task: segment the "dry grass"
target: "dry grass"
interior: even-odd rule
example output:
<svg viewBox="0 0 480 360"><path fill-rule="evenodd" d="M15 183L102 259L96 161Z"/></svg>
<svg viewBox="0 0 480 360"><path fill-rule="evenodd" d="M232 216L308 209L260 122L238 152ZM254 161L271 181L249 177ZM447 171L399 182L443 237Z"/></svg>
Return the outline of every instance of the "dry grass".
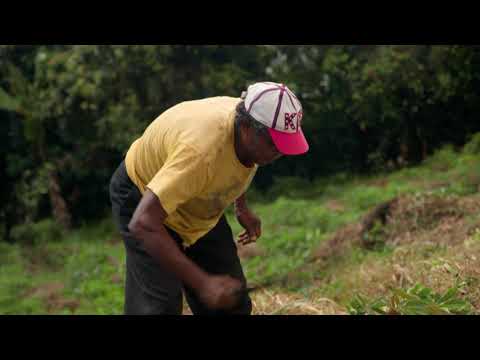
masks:
<svg viewBox="0 0 480 360"><path fill-rule="evenodd" d="M458 286L462 289L462 295L473 305L477 312L480 312L480 232L459 243L449 246L443 246L430 242L405 244L397 247L391 256L385 257L372 256L368 257L360 264L348 264L348 262L330 272L329 276L316 283L317 288L316 295L321 296L331 293L330 285L342 283L342 293L332 295L333 299L341 303L350 300L357 292L371 299L390 295L392 288L407 288L417 283L421 283L437 292L442 293L451 287Z"/></svg>
<svg viewBox="0 0 480 360"><path fill-rule="evenodd" d="M389 297L393 288L407 288L419 283L441 294L451 287L457 286L461 288L462 296L472 304L478 313L480 310L480 195L461 198L425 195L419 197L411 196L398 199L389 209L385 224L376 235L381 238L381 243L394 251L388 255L382 256L377 253L364 250L365 258L360 261L351 261L352 252L362 247L362 223L351 224L339 230L333 237L314 252L312 258L314 262L303 267L302 271L315 272L319 275L313 286L314 292L321 299L328 297L337 307L330 309L321 304L318 313L334 314L347 304L357 292L369 298ZM309 313L306 309L288 306L295 303L295 298L283 297L282 303L294 312ZM316 303L314 298L307 303ZM273 292L272 299L276 296Z"/></svg>
<svg viewBox="0 0 480 360"><path fill-rule="evenodd" d="M297 293L291 292L279 287L259 290L251 294L253 305L253 315L346 315L348 303L357 292L369 298L387 297L391 295L391 288L407 288L419 283L441 293L454 286L460 286L462 296L472 304L476 311L480 313L480 229L462 242L455 245L445 247L434 243L412 243L398 246L389 257L368 257L359 264L346 262L337 265L336 269L330 269L328 276L314 283L311 288L315 289L308 297ZM330 286L336 283L342 283L342 294L331 293ZM192 315L187 306L184 310L184 315Z"/></svg>
<svg viewBox="0 0 480 360"><path fill-rule="evenodd" d="M362 247L362 238L365 232L364 222L348 225L339 230L333 237L313 253L312 261L286 277L287 285L299 282L304 285L301 275L306 272L316 275L308 288L309 296L288 290L278 284L272 287L259 289L251 294L254 315L340 315L347 314L347 307L354 295L359 294L371 299L391 297L392 289L409 288L419 283L438 293L443 293L453 287L458 287L463 298L473 305L476 312L480 313L480 195L465 197L441 197L428 195L401 197L390 206L380 230L374 230L384 246L391 250L383 253ZM351 260L356 250L362 254L357 260ZM259 255L254 251L252 256ZM190 314L187 308L184 313Z"/></svg>
<svg viewBox="0 0 480 360"><path fill-rule="evenodd" d="M263 289L251 294L252 304L253 304L252 315L342 315L347 314L346 309L328 298L318 298L309 299L295 293L287 292L279 288L277 289ZM183 315L193 315L185 300L184 302Z"/></svg>
<svg viewBox="0 0 480 360"><path fill-rule="evenodd" d="M480 224L480 199L478 195L464 198L431 196L427 195L401 197L382 205L388 205L386 219L382 219L376 214L377 208L368 214L362 222L345 226L336 232L333 237L312 252L311 261L325 260L333 256L341 256L349 251L352 246L366 245L365 236L369 235L370 227L367 229L365 225L366 220L372 223L376 220L372 218L378 216L378 223L384 223L381 231L374 236L380 236L382 243L394 246L407 243L425 243L432 242L440 244L453 244L461 242L471 235ZM477 220L471 221L472 217Z"/></svg>
<svg viewBox="0 0 480 360"><path fill-rule="evenodd" d="M298 294L286 292L279 289L264 289L256 293L252 294L253 310L253 315L343 315L347 314L346 309L332 300L328 298L321 297L309 298L304 297Z"/></svg>
<svg viewBox="0 0 480 360"><path fill-rule="evenodd" d="M388 216L385 242L396 245L415 242L419 243L432 242L440 244L450 245L464 241L475 229L478 224L468 224L469 217L474 216L480 213L480 200L478 196L464 198L427 196L400 198L391 208Z"/></svg>

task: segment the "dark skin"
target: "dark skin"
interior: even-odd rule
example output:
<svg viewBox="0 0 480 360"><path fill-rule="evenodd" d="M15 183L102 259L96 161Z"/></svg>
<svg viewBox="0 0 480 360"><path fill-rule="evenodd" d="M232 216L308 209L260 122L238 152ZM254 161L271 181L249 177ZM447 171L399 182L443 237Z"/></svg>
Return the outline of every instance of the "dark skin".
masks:
<svg viewBox="0 0 480 360"><path fill-rule="evenodd" d="M176 275L188 288L192 289L206 306L214 310L228 310L237 305L243 286L239 280L227 275L215 275L207 273L187 257L179 248L164 226L167 215L159 199L154 193L147 189L142 198L129 224L129 230L138 240L142 242L147 252L162 265ZM281 157L268 134L259 134L252 128L242 123L235 130L235 151L240 162L247 167L252 167L256 164L260 166L266 165ZM257 240L261 235L261 223L259 218L248 209L244 194L235 203L235 210L239 223L247 230L239 235L238 242L244 244Z"/></svg>
<svg viewBox="0 0 480 360"><path fill-rule="evenodd" d="M259 166L264 166L273 162L283 156L277 149L268 133L258 133L254 128L248 127L243 124L239 124L236 128L235 141L235 149L237 156L242 164L247 167L252 167L256 164ZM245 193L235 201L235 214L239 223L245 230L238 236L237 240L240 245L246 245L256 241L261 235L261 220L247 207L245 195Z"/></svg>

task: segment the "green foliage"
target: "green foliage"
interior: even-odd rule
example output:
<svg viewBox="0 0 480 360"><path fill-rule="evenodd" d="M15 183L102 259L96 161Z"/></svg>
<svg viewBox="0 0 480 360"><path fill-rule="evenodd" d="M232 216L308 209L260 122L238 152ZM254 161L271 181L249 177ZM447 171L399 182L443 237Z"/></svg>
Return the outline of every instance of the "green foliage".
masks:
<svg viewBox="0 0 480 360"><path fill-rule="evenodd" d="M37 313L40 307L40 302L36 299L25 299L24 294L31 285L31 279L25 276L22 258L19 247L2 243L0 243L0 314L6 315L19 314L33 314Z"/></svg>
<svg viewBox="0 0 480 360"><path fill-rule="evenodd" d="M431 289L420 284L416 285L406 290L400 288L392 289L390 297L371 300L366 299L358 294L352 300L349 305L349 313L353 315L433 315L468 315L474 313L472 305L461 296L460 292L461 288L461 284L451 288L443 293L436 293Z"/></svg>
<svg viewBox="0 0 480 360"><path fill-rule="evenodd" d="M237 96L251 82L269 80L287 83L298 95L305 108L305 129L312 150L306 156L286 158L260 171L255 180L262 192L279 176L289 176L291 184L287 189L276 186L274 192L289 196L303 196L312 179L339 172L391 170L396 167L416 163L446 143L463 144L468 136L480 130L476 115L479 109L478 68L480 53L478 46L441 45L347 45L264 46L114 45L0 45L0 108L7 111L0 114L5 128L0 162L7 171L1 174L11 195L6 197L8 218L38 220L52 215L53 207L43 185L46 164L59 178L60 190L75 225L100 217L108 207L108 180L130 145L161 112L181 101L220 95ZM474 154L477 142L475 137L465 151ZM359 196L359 206L369 206L368 196ZM458 193L472 191L473 187L461 185Z"/></svg>
<svg viewBox="0 0 480 360"><path fill-rule="evenodd" d="M257 46L93 45L50 45L46 46L0 46L0 108L9 110L13 119L8 126L15 130L6 145L6 166L9 170L6 181L16 188L8 201L16 204L16 216L36 220L50 215L54 205L38 207L39 203L51 202L43 188L32 184L32 176L38 178L48 162L51 171L59 175L59 187L76 226L84 220L91 220L103 215L108 205L108 181L131 144L160 113L179 102L203 97L221 95L238 96L248 83L264 79L264 67L269 61L269 48Z"/></svg>
<svg viewBox="0 0 480 360"><path fill-rule="evenodd" d="M480 132L473 135L468 143L465 145L464 150L465 153L473 155L479 155L480 153Z"/></svg>
<svg viewBox="0 0 480 360"><path fill-rule="evenodd" d="M425 161L425 165L431 169L435 171L446 171L454 167L456 163L458 158L458 154L454 150L452 145L447 145L436 151L434 155L429 158Z"/></svg>
<svg viewBox="0 0 480 360"><path fill-rule="evenodd" d="M14 241L23 244L44 244L50 242L60 241L65 234L63 229L52 219L45 219L35 223L30 223L28 222L23 224L17 225L13 227L11 235Z"/></svg>
<svg viewBox="0 0 480 360"><path fill-rule="evenodd" d="M12 97L3 90L5 89L0 88L0 108L1 110L14 111L19 108L18 107L18 103L15 98Z"/></svg>
<svg viewBox="0 0 480 360"><path fill-rule="evenodd" d="M24 210L26 222L33 222L37 215L42 198L46 197L49 191L48 184L48 174L52 168L52 164L46 162L34 172L30 168L23 171L20 177L14 186L15 191L19 196L17 205ZM14 174L15 170L12 169L6 169Z"/></svg>
<svg viewBox="0 0 480 360"><path fill-rule="evenodd" d="M479 48L454 45L442 46L391 45L374 46L356 45L324 46L292 46L280 47L278 59L272 66L271 74L280 81L285 81L297 89L305 104L305 118L306 133L312 138L311 155L305 156L305 165L284 164L283 173L291 174L293 170L305 166L316 173L344 169L375 169L417 163L445 143L452 142L462 145L468 135L478 130L478 122L475 116L478 107L477 74ZM294 172L303 175L306 169L302 168L302 172Z"/></svg>
<svg viewBox="0 0 480 360"><path fill-rule="evenodd" d="M124 252L122 242L109 243L114 235L110 219L63 235L61 241L48 241L27 245L23 243L12 245L0 242L0 310L0 314L46 314L51 313L72 314L121 314L123 310Z"/></svg>
<svg viewBox="0 0 480 360"><path fill-rule="evenodd" d="M102 246L90 244L77 250L77 256L68 258L65 267L65 271L71 276L66 282L66 294L78 299L84 299L88 307L83 311L99 314L119 314L122 312L123 300L123 288L122 284L124 277L124 272L123 265L120 261L117 256L109 255L108 249ZM116 277L118 281L111 281ZM115 252L118 254L120 249Z"/></svg>

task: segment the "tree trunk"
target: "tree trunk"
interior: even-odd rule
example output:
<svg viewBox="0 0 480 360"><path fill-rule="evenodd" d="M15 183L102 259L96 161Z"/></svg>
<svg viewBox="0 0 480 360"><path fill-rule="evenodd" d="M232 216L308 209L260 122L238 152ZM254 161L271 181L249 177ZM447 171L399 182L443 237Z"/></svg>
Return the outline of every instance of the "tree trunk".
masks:
<svg viewBox="0 0 480 360"><path fill-rule="evenodd" d="M406 120L406 128L403 135L403 140L401 144L400 150L402 161L404 162L402 165L419 163L422 159L424 150L424 141L420 138L419 134L419 130L417 125L414 119L407 115Z"/></svg>
<svg viewBox="0 0 480 360"><path fill-rule="evenodd" d="M402 136L402 140L400 144L400 148L399 155L396 162L398 166L404 166L408 160L410 155L408 138L408 134Z"/></svg>
<svg viewBox="0 0 480 360"><path fill-rule="evenodd" d="M423 161L427 158L428 154L428 145L426 137L424 136L425 132L420 126L417 126L416 130L416 134L419 142L420 144L421 158L418 160Z"/></svg>
<svg viewBox="0 0 480 360"><path fill-rule="evenodd" d="M424 139L422 142L422 161L426 159L428 155L428 146L426 141Z"/></svg>
<svg viewBox="0 0 480 360"><path fill-rule="evenodd" d="M66 230L71 230L71 214L69 210L66 202L64 198L61 193L60 181L59 180L56 169L49 169L48 174L48 189L51 207L52 209L53 215L58 224L59 224ZM42 137L37 144L40 157L43 163L47 161L47 155L46 148ZM56 164L57 168L62 166L62 162Z"/></svg>
<svg viewBox="0 0 480 360"><path fill-rule="evenodd" d="M66 203L61 193L61 189L59 183L59 179L54 169L49 172L48 184L50 201L54 217L59 224L66 230L71 230L71 215Z"/></svg>
<svg viewBox="0 0 480 360"><path fill-rule="evenodd" d="M10 211L9 213L9 209L7 209L5 210L4 223L5 229L4 233L4 237L5 241L9 243L13 243L13 239L11 237L11 230L13 226L13 221Z"/></svg>

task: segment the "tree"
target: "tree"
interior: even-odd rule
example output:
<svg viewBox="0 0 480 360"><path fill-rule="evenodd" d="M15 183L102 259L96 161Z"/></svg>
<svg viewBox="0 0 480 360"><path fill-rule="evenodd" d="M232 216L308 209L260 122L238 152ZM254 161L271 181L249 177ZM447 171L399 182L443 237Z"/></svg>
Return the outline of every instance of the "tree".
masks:
<svg viewBox="0 0 480 360"><path fill-rule="evenodd" d="M249 82L262 80L268 57L268 49L264 47L238 46L214 46L81 45L77 46L46 46L1 48L0 56L2 77L0 100L4 99L4 108L10 110L21 129L19 137L29 148L28 155L10 154L6 160L10 165L19 157L30 160L13 173L9 181L15 182L14 178L22 178L15 187L16 201L24 203L23 212L29 222L47 216L50 210L56 219L66 228L103 215L108 206L108 185L110 177L131 144L158 115L169 107L181 101L210 96L225 95L238 96ZM49 207L44 206L47 194Z"/></svg>

